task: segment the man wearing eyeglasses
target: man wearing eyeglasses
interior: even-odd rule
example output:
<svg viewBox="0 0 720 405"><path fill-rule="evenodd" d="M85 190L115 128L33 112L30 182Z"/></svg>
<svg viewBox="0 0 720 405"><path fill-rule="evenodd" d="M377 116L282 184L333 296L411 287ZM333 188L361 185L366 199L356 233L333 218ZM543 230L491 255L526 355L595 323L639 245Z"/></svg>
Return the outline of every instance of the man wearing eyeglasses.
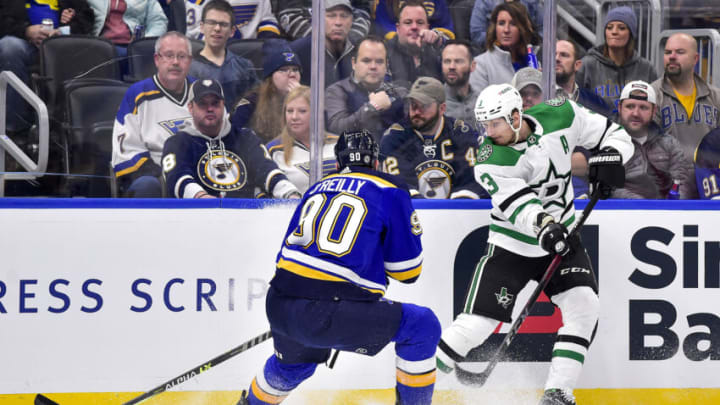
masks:
<svg viewBox="0 0 720 405"><path fill-rule="evenodd" d="M118 111L114 125L112 144L112 165L118 184L119 191L122 196L153 198L161 196L160 171L160 162L163 146L166 140L177 132L181 124L191 118L187 108L189 87L193 79L187 77L192 58L190 40L174 30L159 37L156 42L154 60L158 73L152 77L133 84L127 91Z"/></svg>
<svg viewBox="0 0 720 405"><path fill-rule="evenodd" d="M439 80L429 77L420 77L413 84L406 98L406 106L407 116L401 121L392 125L383 136L380 147L380 155L384 157L384 170L388 173L402 176L407 182L412 198L444 199L449 198L486 198L488 195L474 179L473 172L478 132L464 122L445 115L446 107L446 98L444 86Z"/></svg>
<svg viewBox="0 0 720 405"><path fill-rule="evenodd" d="M223 88L226 106L234 106L246 91L254 86L258 81L253 64L248 60L226 49L227 42L236 30L235 23L235 17L233 9L226 0L213 0L206 4L202 11L201 29L204 41L204 48L194 56L190 69L190 75L197 78L207 78L214 79L220 82Z"/></svg>

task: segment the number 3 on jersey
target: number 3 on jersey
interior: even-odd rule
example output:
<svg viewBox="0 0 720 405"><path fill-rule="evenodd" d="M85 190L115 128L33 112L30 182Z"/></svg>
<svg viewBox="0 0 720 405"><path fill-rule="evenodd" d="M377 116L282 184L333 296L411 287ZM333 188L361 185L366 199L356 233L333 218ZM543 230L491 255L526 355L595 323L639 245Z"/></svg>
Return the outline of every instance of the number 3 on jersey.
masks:
<svg viewBox="0 0 720 405"><path fill-rule="evenodd" d="M365 218L367 211L367 206L362 198L348 194L340 194L334 197L328 202L326 196L322 194L316 194L308 199L302 208L298 225L293 233L288 236L286 244L299 245L306 248L315 243L319 251L337 256L343 256L351 251ZM326 209L318 222L318 216L327 204Z"/></svg>

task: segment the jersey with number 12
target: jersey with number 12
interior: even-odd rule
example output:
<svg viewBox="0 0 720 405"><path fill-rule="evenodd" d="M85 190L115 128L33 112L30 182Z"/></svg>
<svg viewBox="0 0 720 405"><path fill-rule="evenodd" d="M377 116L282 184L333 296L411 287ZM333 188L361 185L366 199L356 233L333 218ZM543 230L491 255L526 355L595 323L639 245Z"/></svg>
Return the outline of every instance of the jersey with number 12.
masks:
<svg viewBox="0 0 720 405"><path fill-rule="evenodd" d="M291 219L282 248L277 257L277 273L271 284L288 294L318 298L377 299L385 294L388 277L404 282L414 282L420 274L422 265L421 228L407 191L396 177L355 167L353 171L327 176L309 188Z"/></svg>

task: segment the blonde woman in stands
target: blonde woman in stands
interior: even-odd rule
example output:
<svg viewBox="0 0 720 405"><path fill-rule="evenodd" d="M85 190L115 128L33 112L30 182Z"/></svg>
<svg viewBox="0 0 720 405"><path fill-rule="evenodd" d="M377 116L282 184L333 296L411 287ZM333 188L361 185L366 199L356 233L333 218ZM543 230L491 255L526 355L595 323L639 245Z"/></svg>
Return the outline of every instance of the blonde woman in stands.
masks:
<svg viewBox="0 0 720 405"><path fill-rule="evenodd" d="M247 127L252 128L264 144L270 141L278 135L282 129L283 122L281 116L283 109L283 104L288 92L300 84L301 66L297 54L282 40L267 40L263 45L264 56L263 63L263 78L259 85L249 91L236 105L233 111L231 119L233 126Z"/></svg>
<svg viewBox="0 0 720 405"><path fill-rule="evenodd" d="M516 71L528 65L527 54L527 45L533 43L536 36L533 30L527 10L524 5L518 2L503 3L497 5L492 12L488 29L486 43L487 51L475 57L476 69L470 76L470 84L476 91L480 92L488 86L494 84L510 83Z"/></svg>
<svg viewBox="0 0 720 405"><path fill-rule="evenodd" d="M288 178L303 194L309 186L310 160L310 122L311 118L310 109L310 88L302 85L291 90L288 94L282 109L283 114L281 122L283 126L280 136L269 142L267 146L272 158L281 170L285 172ZM323 176L335 170L335 163L334 146L337 140L337 136L326 133L325 141L322 152L323 164Z"/></svg>
<svg viewBox="0 0 720 405"><path fill-rule="evenodd" d="M588 89L604 99L611 108L611 113L617 117L619 99L623 88L628 82L639 80L650 83L656 80L658 76L651 62L639 55L636 49L638 34L638 28L637 17L630 7L624 6L610 9L605 19L605 42L589 50L588 54L582 58L582 64L576 75L576 81L579 87Z"/></svg>

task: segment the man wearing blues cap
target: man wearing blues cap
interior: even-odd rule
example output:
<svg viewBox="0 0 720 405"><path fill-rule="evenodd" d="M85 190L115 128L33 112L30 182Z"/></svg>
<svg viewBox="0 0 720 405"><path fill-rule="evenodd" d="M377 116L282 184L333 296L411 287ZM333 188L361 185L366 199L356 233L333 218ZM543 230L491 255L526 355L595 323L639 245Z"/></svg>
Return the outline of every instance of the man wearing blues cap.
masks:
<svg viewBox="0 0 720 405"><path fill-rule="evenodd" d="M649 199L666 198L674 182L679 184L680 199L697 198L697 194L692 176L692 162L685 157L681 146L675 138L665 133L652 120L657 108L656 92L651 85L643 81L632 81L625 85L621 93L618 109L620 123L630 135L635 148L633 155L625 165L626 178L624 187L614 190L612 198L636 198Z"/></svg>
<svg viewBox="0 0 720 405"><path fill-rule="evenodd" d="M192 117L192 121L187 121L178 133L167 140L163 148L162 166L167 195L177 198L221 198L225 197L250 198L254 197L257 189L276 198L300 198L299 192L287 179L285 175L270 158L257 136L248 128L232 127L225 109L223 89L218 81L211 79L198 79L191 87L189 96L188 109Z"/></svg>

